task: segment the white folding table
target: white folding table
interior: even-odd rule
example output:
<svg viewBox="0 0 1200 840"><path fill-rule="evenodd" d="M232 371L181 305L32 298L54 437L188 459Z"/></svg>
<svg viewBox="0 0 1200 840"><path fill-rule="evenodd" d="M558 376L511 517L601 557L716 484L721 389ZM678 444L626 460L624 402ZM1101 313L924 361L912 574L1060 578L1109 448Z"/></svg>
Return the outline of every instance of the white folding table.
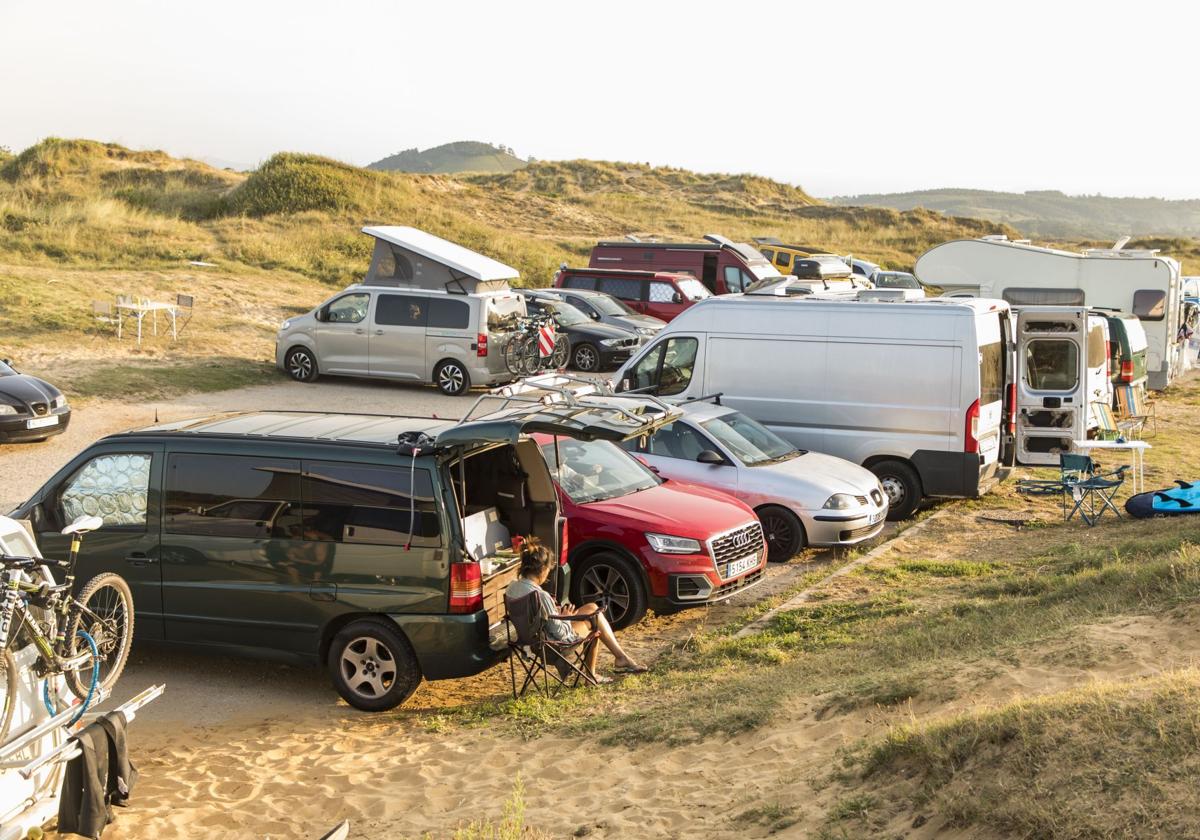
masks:
<svg viewBox="0 0 1200 840"><path fill-rule="evenodd" d="M1073 441L1073 447L1077 450L1083 451L1096 450L1122 450L1130 452L1132 460L1134 493L1144 492L1144 452L1152 447L1148 442L1139 440L1122 441L1088 440Z"/></svg>
<svg viewBox="0 0 1200 840"><path fill-rule="evenodd" d="M141 345L142 335L142 324L146 314L151 313L153 334L157 336L157 312L162 311L167 312L171 320L172 339L177 339L177 311L174 305L162 302L146 301L142 302L117 302L116 307L118 318L118 339L122 333L123 312L127 312L137 320L137 344Z"/></svg>

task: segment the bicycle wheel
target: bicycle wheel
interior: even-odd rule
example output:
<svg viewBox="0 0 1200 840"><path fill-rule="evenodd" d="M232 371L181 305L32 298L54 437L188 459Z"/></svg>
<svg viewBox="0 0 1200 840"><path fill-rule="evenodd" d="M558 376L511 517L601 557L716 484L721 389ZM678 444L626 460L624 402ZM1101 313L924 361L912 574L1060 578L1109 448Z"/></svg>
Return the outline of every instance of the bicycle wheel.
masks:
<svg viewBox="0 0 1200 840"><path fill-rule="evenodd" d="M540 353L538 339L536 334L529 339L523 349L522 363L522 371L524 376L532 376L542 371L544 367L546 360Z"/></svg>
<svg viewBox="0 0 1200 840"><path fill-rule="evenodd" d="M519 376L523 373L523 346L526 336L520 332L512 335L505 344L504 349L504 360L506 367L510 373Z"/></svg>
<svg viewBox="0 0 1200 840"><path fill-rule="evenodd" d="M76 599L93 614L86 613L76 608L68 626L68 646L72 657L90 649L86 641L77 634L81 630L91 635L96 643L100 656L97 686L110 691L124 669L130 651L134 627L133 598L127 582L116 573L104 573L93 578L83 588ZM93 670L97 665L93 659L86 664L65 674L69 689L81 699L86 699L92 684Z"/></svg>
<svg viewBox="0 0 1200 840"><path fill-rule="evenodd" d="M558 335L553 353L550 359L550 365L553 369L557 370L565 368L567 364L570 351L569 340L564 332Z"/></svg>
<svg viewBox="0 0 1200 840"><path fill-rule="evenodd" d="M14 710L17 687L17 668L15 660L10 650L6 648L0 655L0 701L0 743L4 743L10 728Z"/></svg>

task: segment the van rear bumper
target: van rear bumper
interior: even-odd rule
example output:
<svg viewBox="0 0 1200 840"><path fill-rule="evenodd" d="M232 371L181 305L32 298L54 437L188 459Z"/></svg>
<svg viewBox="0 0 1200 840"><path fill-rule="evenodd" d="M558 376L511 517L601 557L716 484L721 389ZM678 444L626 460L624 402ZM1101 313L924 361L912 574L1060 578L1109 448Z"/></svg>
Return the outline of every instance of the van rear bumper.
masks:
<svg viewBox="0 0 1200 840"><path fill-rule="evenodd" d="M998 480L998 463L984 464L979 453L951 452L928 450L917 450L911 459L918 472L925 496L976 498L987 492Z"/></svg>
<svg viewBox="0 0 1200 840"><path fill-rule="evenodd" d="M432 615L388 614L403 631L410 642L419 662L423 676L429 680L459 678L477 674L491 667L503 658L506 651L494 652L489 645L487 612L480 611L470 615Z"/></svg>

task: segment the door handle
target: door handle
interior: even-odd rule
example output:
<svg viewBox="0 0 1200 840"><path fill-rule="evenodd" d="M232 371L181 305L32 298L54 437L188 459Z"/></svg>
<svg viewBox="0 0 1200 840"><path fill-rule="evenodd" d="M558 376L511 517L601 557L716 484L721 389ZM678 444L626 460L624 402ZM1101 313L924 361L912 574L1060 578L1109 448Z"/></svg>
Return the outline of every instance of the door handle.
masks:
<svg viewBox="0 0 1200 840"><path fill-rule="evenodd" d="M354 331L355 333L360 335L364 333L364 329L362 328L356 328Z"/></svg>
<svg viewBox="0 0 1200 840"><path fill-rule="evenodd" d="M153 564L158 562L157 558L151 557L143 552L133 552L125 557L126 562L136 567L142 567Z"/></svg>
<svg viewBox="0 0 1200 840"><path fill-rule="evenodd" d="M382 329L378 329L375 331L375 335L383 335L384 331Z"/></svg>

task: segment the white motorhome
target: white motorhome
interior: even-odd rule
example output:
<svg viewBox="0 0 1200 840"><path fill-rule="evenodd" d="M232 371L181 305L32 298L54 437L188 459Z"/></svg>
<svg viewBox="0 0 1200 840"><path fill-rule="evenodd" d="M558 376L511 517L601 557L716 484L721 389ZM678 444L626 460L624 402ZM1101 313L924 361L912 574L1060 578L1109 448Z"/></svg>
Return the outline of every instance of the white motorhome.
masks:
<svg viewBox="0 0 1200 840"><path fill-rule="evenodd" d="M863 291L861 300L832 299L767 290L765 294L729 295L704 300L681 313L613 378L617 390L645 390L676 401L721 392L723 404L740 410L799 447L845 458L876 473L889 497L889 519L909 517L924 496L973 497L984 493L999 477L1003 445L1013 426L1008 386L1012 381L1010 309L1005 301L980 299L904 301L892 290Z"/></svg>
<svg viewBox="0 0 1200 840"><path fill-rule="evenodd" d="M1142 320L1148 337L1148 387L1155 389L1165 389L1181 369L1182 353L1179 332L1182 309L1180 263L1153 250L1123 249L1124 239L1112 249L1091 249L1078 253L1031 245L1027 240L1011 241L1003 236L986 236L978 239L950 241L932 248L916 260L915 273L922 283L941 287L946 295L1004 299L1014 305L1088 306L1131 313Z"/></svg>

